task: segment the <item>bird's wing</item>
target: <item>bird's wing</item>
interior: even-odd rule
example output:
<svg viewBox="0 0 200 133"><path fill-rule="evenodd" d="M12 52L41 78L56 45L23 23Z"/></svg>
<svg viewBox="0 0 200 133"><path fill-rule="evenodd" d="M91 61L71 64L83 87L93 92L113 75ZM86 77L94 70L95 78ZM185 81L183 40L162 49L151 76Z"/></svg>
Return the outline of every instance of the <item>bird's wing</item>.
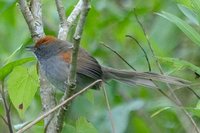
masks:
<svg viewBox="0 0 200 133"><path fill-rule="evenodd" d="M80 74L84 75L95 80L100 79L102 79L102 72L101 67L98 62L97 62L95 58L94 58L85 51L84 49L80 48L79 50L77 62L77 73ZM65 41L59 40L57 47L59 47L58 52L61 52L60 56L66 61L66 62L71 63L71 58L72 50L73 46L72 43Z"/></svg>
<svg viewBox="0 0 200 133"><path fill-rule="evenodd" d="M97 61L96 60L96 59L89 55L84 49L80 48L78 56L77 65L77 72L78 74L82 74L91 78L96 79L94 80L98 79L101 79L102 77L102 72L101 67Z"/></svg>

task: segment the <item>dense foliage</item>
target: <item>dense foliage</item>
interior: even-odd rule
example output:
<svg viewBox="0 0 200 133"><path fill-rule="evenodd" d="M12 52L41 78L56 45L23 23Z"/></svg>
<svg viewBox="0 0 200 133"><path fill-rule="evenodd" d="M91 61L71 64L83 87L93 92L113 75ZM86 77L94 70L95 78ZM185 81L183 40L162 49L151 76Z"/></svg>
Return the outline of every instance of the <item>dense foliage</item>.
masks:
<svg viewBox="0 0 200 133"><path fill-rule="evenodd" d="M81 42L81 46L94 56L103 65L119 69L132 69L121 60L112 52L102 45L102 42L114 49L134 67L138 71L149 71L148 67L144 54L136 43L125 35L130 35L137 39L146 51L150 60L152 71L159 73L159 69L153 56L142 28L144 28L148 36L153 50L162 67L164 73L183 78L195 83L199 83L200 64L199 60L200 56L199 50L200 40L199 28L200 18L200 0L165 0L150 0L146 1L142 0L91 0L92 7L89 13ZM190 91L185 88L178 88L172 85L171 89L164 84L160 84L160 88L172 98L172 90L182 102L182 106L178 106L173 102L157 90L138 86L131 86L113 81L105 84L112 112L116 133L181 133L194 131L192 126L189 126L191 123L182 109L187 110L198 126L200 123L200 104L197 97ZM9 101L12 102L11 109L11 117L13 125L17 129L25 123L31 121L41 114L42 110L38 86L38 78L36 74L36 60L28 57L33 57L33 55L25 50L25 46L33 44L27 26L15 0L0 0L0 7L0 80L9 94ZM89 90L85 93L74 100L64 127L63 132L107 133L111 133L111 123L109 119L105 98L102 91ZM46 34L57 35L59 21L54 2L53 0L42 0L44 26ZM77 1L73 0L65 0L64 5L67 10L66 15L70 13ZM43 132L43 121L33 127L27 132ZM3 120L0 118L0 132L8 132L7 128ZM199 85L197 84L191 87L197 94L200 93ZM0 115L5 116L3 102L0 103ZM23 110L16 110L22 101L26 101L23 105ZM70 36L67 40L72 40L72 36L74 32L74 26L70 32ZM143 26L138 23L133 8ZM56 92L57 100L61 97L62 93ZM25 85L20 84L24 80L29 83ZM21 91L26 90L26 92L20 93Z"/></svg>

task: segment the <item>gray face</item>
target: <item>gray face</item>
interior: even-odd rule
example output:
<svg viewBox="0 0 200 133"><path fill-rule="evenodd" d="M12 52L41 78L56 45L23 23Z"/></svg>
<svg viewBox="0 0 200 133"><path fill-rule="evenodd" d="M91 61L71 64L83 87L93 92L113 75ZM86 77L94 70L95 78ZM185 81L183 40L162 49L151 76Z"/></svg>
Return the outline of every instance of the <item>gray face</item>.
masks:
<svg viewBox="0 0 200 133"><path fill-rule="evenodd" d="M56 45L51 44L49 45L40 45L37 49L36 47L34 53L40 61L40 59L47 59L51 57L52 56L54 56L58 54L61 50L62 49L58 49L56 46Z"/></svg>
<svg viewBox="0 0 200 133"><path fill-rule="evenodd" d="M73 48L73 45L70 43L65 41L59 40L57 40L55 45L55 42L50 42L47 46L46 44L40 45L40 46L36 48L35 46L32 51L33 51L36 56L37 56L38 60L41 60L50 58L51 56L55 56L59 54L59 53L63 51L64 52L68 50Z"/></svg>

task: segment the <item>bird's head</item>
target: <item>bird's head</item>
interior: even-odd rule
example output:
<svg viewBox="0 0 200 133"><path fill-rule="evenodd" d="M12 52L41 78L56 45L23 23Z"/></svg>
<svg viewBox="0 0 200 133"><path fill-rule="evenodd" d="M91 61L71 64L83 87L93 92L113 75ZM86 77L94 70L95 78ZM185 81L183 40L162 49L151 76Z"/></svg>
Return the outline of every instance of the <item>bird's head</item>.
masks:
<svg viewBox="0 0 200 133"><path fill-rule="evenodd" d="M67 50L72 48L73 47L72 44L66 41L64 41L60 40L53 36L47 36L40 38L36 43L34 46L29 46L26 48L30 51L34 52L34 53L40 61L40 59L45 59L49 58L53 56L55 56L62 52L67 51Z"/></svg>

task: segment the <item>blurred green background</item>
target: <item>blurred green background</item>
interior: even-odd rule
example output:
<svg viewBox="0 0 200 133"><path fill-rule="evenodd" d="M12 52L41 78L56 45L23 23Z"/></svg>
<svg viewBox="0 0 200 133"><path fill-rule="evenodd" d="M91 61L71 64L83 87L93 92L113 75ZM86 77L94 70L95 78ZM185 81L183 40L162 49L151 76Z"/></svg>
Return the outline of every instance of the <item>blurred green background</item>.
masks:
<svg viewBox="0 0 200 133"><path fill-rule="evenodd" d="M198 15L186 15L186 10L191 10L195 12L190 6L187 0L180 1L169 0L91 0L91 8L84 29L81 45L103 65L121 69L131 69L112 52L100 44L103 42L119 52L121 56L125 58L129 63L135 67L137 71L148 71L148 66L146 62L144 54L136 43L131 39L124 36L129 35L133 36L139 41L146 51L150 60L153 72L160 72L153 57L142 30L134 15L133 8L136 8L136 12L148 35L156 56L161 57L167 57L183 59L199 67L200 48L194 41L183 32L174 24L157 14L163 11L168 12L180 18L194 28L198 33L199 29L199 22ZM200 125L200 108L198 104L198 98L192 93L186 89L176 89L176 87L171 87L183 104L183 107L178 107L167 98L155 89L151 89L139 86L130 86L113 81L105 85L107 91L116 130L116 133L180 133L189 132L190 128L188 126L190 122L186 120L184 114L180 113L181 108L185 108L190 114L196 123ZM14 60L33 56L33 54L27 52L24 48L24 46L33 44L27 25L19 9L17 1L13 0L0 0L0 67L4 66L6 63ZM103 91L90 90L77 98L73 103L71 108L69 117L66 122L63 132L73 132L74 129L82 119L86 119L97 132L102 133L111 133L111 126ZM42 0L43 18L45 29L45 33L56 36L59 26L59 20L54 0ZM24 118L20 119L17 112L13 106L11 114L13 125L19 126L19 124L32 120L42 113L41 101L38 90L30 106L26 112ZM178 65L173 62L169 62L161 59L161 65L165 73L180 77L198 83L199 79L195 79L195 73L190 68L184 66L185 64ZM64 6L66 9L66 16L70 13L77 1L78 0L64 0ZM44 131L42 121L26 132L39 133ZM0 132L4 133L8 132L7 127L1 118L0 120ZM165 85L161 84L161 89L170 95L169 89ZM72 40L72 38L75 26L72 26L68 40ZM23 44L23 46L14 56L10 55ZM5 115L1 101L0 112L1 115ZM194 86L193 89L200 94L199 86ZM27 65L35 65L37 62L26 64ZM63 96L59 92L58 97ZM5 83L8 83L6 78Z"/></svg>

